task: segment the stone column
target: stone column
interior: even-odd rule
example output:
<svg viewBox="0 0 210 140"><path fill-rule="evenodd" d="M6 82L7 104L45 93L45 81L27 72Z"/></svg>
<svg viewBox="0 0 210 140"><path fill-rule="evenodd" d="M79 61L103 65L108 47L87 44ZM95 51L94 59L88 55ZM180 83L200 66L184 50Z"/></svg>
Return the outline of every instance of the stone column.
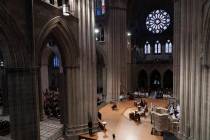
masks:
<svg viewBox="0 0 210 140"><path fill-rule="evenodd" d="M68 116L69 116L68 121L68 125L65 132L68 139L71 140L78 139L77 135L88 131L88 121L90 116L94 124L98 123L97 122L97 108L96 77L96 50L95 46L94 27L95 20L94 13L94 0L78 0L79 35L79 42L80 55L78 59L78 66L73 66L73 70L70 65L71 69L67 69L67 83L72 82L76 84L72 87L68 87L70 85L67 85L68 95L67 98L71 98L68 104L68 109L70 110Z"/></svg>
<svg viewBox="0 0 210 140"><path fill-rule="evenodd" d="M180 46L180 39L181 41L180 35L181 25L180 27L181 17L181 9L180 11L181 5L181 1L179 0L180 1L175 1L174 4L174 31L173 48L173 96L178 100L180 99L179 94L180 86L179 88L180 72L180 52L179 54Z"/></svg>
<svg viewBox="0 0 210 140"><path fill-rule="evenodd" d="M180 133L181 139L190 139L200 140L201 136L200 131L201 133L201 109L200 111L201 105L201 96L200 92L201 87L200 82L201 82L200 59L200 48L201 18L201 2L194 0L183 0L175 2L175 34L176 32L175 39L175 62L174 69L176 67L175 74L180 76L175 80L180 82L175 82L175 95L179 98L181 106L181 118Z"/></svg>
<svg viewBox="0 0 210 140"><path fill-rule="evenodd" d="M127 93L129 90L129 93L132 89L131 83L132 83L131 75L132 61L131 56L132 58L131 52L132 54L131 50L132 52L131 45L131 38L129 35L127 39L127 42L126 55L127 53L126 57L127 61L126 59L127 67L127 78L126 76L127 80Z"/></svg>
<svg viewBox="0 0 210 140"><path fill-rule="evenodd" d="M40 70L41 77L40 75L41 83L41 89L38 91L40 92L39 95L39 99L40 103L39 101L40 107L39 107L40 109L40 120L44 120L46 117L46 115L44 109L44 94L47 88L48 91L49 89L49 85L48 70L48 64L42 64Z"/></svg>
<svg viewBox="0 0 210 140"><path fill-rule="evenodd" d="M49 89L49 85L48 70L48 64L42 64L41 67L40 72L41 70L41 91L44 92L47 90L45 89Z"/></svg>
<svg viewBox="0 0 210 140"><path fill-rule="evenodd" d="M103 96L104 94L106 98L107 94L107 69L105 66L102 71L103 71L103 76L102 74L103 78L102 76L103 80Z"/></svg>
<svg viewBox="0 0 210 140"><path fill-rule="evenodd" d="M37 103L36 103L38 95L36 95L35 80L35 74L32 69L26 68L9 68L8 70L7 68L8 78L8 91L9 99L10 113L11 129L11 133L12 139L19 140L38 140L39 138L39 131L37 131L39 127L39 121L37 113L38 108L37 107Z"/></svg>
<svg viewBox="0 0 210 140"><path fill-rule="evenodd" d="M126 32L126 1L124 0L112 0L114 1L110 1L109 13L108 26L108 37L106 46L107 50L108 58L108 86L107 101L116 100L118 100L120 93L120 89L127 87L126 84L127 79L125 75L126 75L126 67L127 63L126 58L126 49L127 45Z"/></svg>
<svg viewBox="0 0 210 140"><path fill-rule="evenodd" d="M207 118L206 116L207 121L207 125L206 134L207 132L206 136L206 140L209 140L210 138L210 132L209 134L210 130L210 88L206 88L208 89L206 100L207 98L207 103L206 101L207 107ZM208 70L208 82L207 86L210 87L210 70Z"/></svg>

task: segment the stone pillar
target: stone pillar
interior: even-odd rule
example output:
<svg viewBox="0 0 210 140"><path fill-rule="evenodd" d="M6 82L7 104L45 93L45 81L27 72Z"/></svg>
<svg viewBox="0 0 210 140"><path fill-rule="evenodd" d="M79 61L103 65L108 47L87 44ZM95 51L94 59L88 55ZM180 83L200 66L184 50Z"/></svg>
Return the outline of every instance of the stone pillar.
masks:
<svg viewBox="0 0 210 140"><path fill-rule="evenodd" d="M65 131L67 138L70 140L79 139L75 137L81 133L88 132L88 121L90 116L94 125L97 123L97 108L96 77L96 50L95 46L94 27L95 20L94 13L94 0L78 0L79 35L79 42L80 55L78 61L78 66L70 66L70 69L67 68L67 84L71 82L76 83L72 88L67 85L68 97L67 95L68 101L68 108L69 112L68 116L68 124Z"/></svg>
<svg viewBox="0 0 210 140"><path fill-rule="evenodd" d="M130 92L132 90L132 86L131 85L132 82L131 79L132 81L131 76L132 62L132 57L131 59L132 55L131 42L131 38L129 35L127 39L127 42L126 55L127 53L126 57L127 61L126 59L127 67L127 78L126 76L127 80L127 92Z"/></svg>
<svg viewBox="0 0 210 140"><path fill-rule="evenodd" d="M66 103L66 108L64 109L66 113L65 114L66 118L65 116L66 131L65 132L68 137L76 136L76 134L75 129L79 129L79 124L80 112L82 112L81 110L79 111L80 108L82 103L80 100L78 100L79 89L80 88L79 86L78 75L79 67L75 67L77 66L73 67L68 67L64 69L64 70L66 74L66 90L67 94L64 98L66 99L64 99ZM80 101L78 102L76 101Z"/></svg>
<svg viewBox="0 0 210 140"><path fill-rule="evenodd" d="M39 121L37 113L38 108L37 107L37 103L36 103L38 95L36 95L35 80L35 73L31 70L33 69L23 68L10 68L12 69L7 69L8 77L8 91L9 99L10 113L11 129L11 133L12 139L17 140L39 140Z"/></svg>
<svg viewBox="0 0 210 140"><path fill-rule="evenodd" d="M206 133L206 140L209 140L210 138L210 132L209 134L210 130L210 88L206 88L208 89L206 100L207 98L206 106L207 104L207 117L206 118L207 122L207 126L206 129L207 127L206 131L207 135ZM208 70L208 82L207 86L210 87L210 70Z"/></svg>
<svg viewBox="0 0 210 140"><path fill-rule="evenodd" d="M126 74L126 67L127 63L126 58L126 49L127 45L126 32L126 1L124 0L112 0L114 1L110 1L109 13L108 26L108 37L106 46L107 50L108 58L108 86L107 101L116 100L118 100L121 91L119 90L127 87L126 84L127 79Z"/></svg>
<svg viewBox="0 0 210 140"><path fill-rule="evenodd" d="M39 107L40 109L40 120L44 120L46 117L46 115L44 111L44 95L43 95L47 88L49 91L49 85L48 70L48 64L42 64L40 70L41 77L40 75L41 83L41 90L39 90L40 94L39 92L40 97L39 95L39 99L40 103L39 101L40 107Z"/></svg>
<svg viewBox="0 0 210 140"><path fill-rule="evenodd" d="M201 2L194 0L183 0L179 1L175 1L175 34L176 32L175 39L175 64L174 66L175 70L175 75L179 77L175 80L174 89L175 95L179 98L181 106L181 116L180 135L181 139L200 140L201 136L201 114L200 116L201 110L201 95L200 91L201 87L200 82L201 82L200 59L200 48L201 18ZM179 83L176 82L178 79Z"/></svg>
<svg viewBox="0 0 210 140"><path fill-rule="evenodd" d="M180 46L180 39L181 41L180 35L181 25L180 27L181 17L181 9L180 11L181 5L181 1L179 0L180 1L175 1L174 4L174 34L173 38L174 36L173 43L173 96L178 100L180 99L179 94L179 89L180 87L179 88L180 72L180 52L179 54Z"/></svg>
<svg viewBox="0 0 210 140"><path fill-rule="evenodd" d="M105 66L102 71L103 71L103 76L102 74L103 78L102 76L103 80L102 78L103 82L103 95L106 97L107 95L107 69ZM106 98L105 98L105 99L106 99Z"/></svg>
<svg viewBox="0 0 210 140"><path fill-rule="evenodd" d="M49 89L49 85L48 70L48 64L42 64L41 67L40 72L41 70L41 91L44 92L47 90L45 89Z"/></svg>

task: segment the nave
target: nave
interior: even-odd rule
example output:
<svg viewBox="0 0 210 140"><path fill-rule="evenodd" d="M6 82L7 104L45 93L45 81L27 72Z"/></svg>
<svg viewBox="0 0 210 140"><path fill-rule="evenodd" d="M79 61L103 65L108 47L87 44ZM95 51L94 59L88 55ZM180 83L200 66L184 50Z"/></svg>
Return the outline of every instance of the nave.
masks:
<svg viewBox="0 0 210 140"><path fill-rule="evenodd" d="M154 106L158 108L165 108L167 111L167 108L169 104L169 100L167 99L159 99L145 98L142 100L145 100L148 105L148 110L149 110L145 115L140 117L140 121L138 121L134 120L129 117L129 114L137 109L138 108L134 105L136 101L137 100L128 100L122 101L117 103L117 109L113 110L112 108L113 104L108 104L102 107L99 111L100 112L102 116L101 121L106 123L105 128L106 126L106 131L101 131L94 133L92 137L91 136L87 134L82 136L88 140L94 139L101 140L122 140L120 139L127 140L143 140L147 139L150 140L176 140L175 136L171 135L167 136L167 134L163 134L164 135L164 139L162 135L160 134L152 134L152 131L154 127L154 123L151 123L151 104L154 108ZM113 138L113 134L115 135L115 139Z"/></svg>
<svg viewBox="0 0 210 140"><path fill-rule="evenodd" d="M100 129L99 138L104 138L104 130L107 130L107 139L119 138L140 139L164 139L165 134L164 130L175 133L179 140L210 140L210 54L210 0L204 0L96 0L0 0L0 139L17 140L44 140L43 136L47 135L47 140L55 140L59 137L66 140L78 140L81 135ZM137 104L144 105L136 97L143 95L155 98L175 98L178 105L173 104L166 108L151 108L150 100L146 100L148 105L146 109ZM103 120L98 120L97 115L100 108ZM132 96L131 102L122 100L127 100L126 95ZM174 121L177 117L179 122ZM164 134L162 137L155 136ZM146 120L144 117L146 112Z"/></svg>

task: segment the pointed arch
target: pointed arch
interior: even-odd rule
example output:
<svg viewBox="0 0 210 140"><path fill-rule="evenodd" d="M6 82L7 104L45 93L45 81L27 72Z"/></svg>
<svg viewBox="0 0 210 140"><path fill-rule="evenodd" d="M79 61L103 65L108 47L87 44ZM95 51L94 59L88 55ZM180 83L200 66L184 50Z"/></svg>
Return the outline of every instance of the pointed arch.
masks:
<svg viewBox="0 0 210 140"><path fill-rule="evenodd" d="M64 66L68 67L77 66L79 62L78 63L79 55L79 49L75 36L72 32L71 30L66 23L62 18L58 16L49 21L42 29L36 41L37 42L36 47L37 48L36 53L36 62L39 66L40 65L40 61L37 59L41 57L39 56L41 53L47 42L46 41L49 36L49 35L53 35L59 45L59 51L63 54L64 58L62 58L62 62L64 63Z"/></svg>
<svg viewBox="0 0 210 140"><path fill-rule="evenodd" d="M156 89L160 88L162 83L161 82L161 75L159 71L155 69L155 70L152 71L150 75L150 85L152 89Z"/></svg>

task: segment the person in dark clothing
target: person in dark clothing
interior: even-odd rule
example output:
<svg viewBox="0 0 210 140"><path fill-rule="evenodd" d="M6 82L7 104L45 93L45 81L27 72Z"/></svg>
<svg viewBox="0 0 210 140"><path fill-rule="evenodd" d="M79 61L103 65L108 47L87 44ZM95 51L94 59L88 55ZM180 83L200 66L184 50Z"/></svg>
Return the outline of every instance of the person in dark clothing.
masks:
<svg viewBox="0 0 210 140"><path fill-rule="evenodd" d="M116 138L115 134L112 135L113 139L114 140L115 140L115 136Z"/></svg>
<svg viewBox="0 0 210 140"><path fill-rule="evenodd" d="M102 120L100 119L102 119L102 115L99 111L98 114L98 119Z"/></svg>
<svg viewBox="0 0 210 140"><path fill-rule="evenodd" d="M93 125L92 121L89 121L88 123L89 135L93 136L91 135L93 135L92 129Z"/></svg>

